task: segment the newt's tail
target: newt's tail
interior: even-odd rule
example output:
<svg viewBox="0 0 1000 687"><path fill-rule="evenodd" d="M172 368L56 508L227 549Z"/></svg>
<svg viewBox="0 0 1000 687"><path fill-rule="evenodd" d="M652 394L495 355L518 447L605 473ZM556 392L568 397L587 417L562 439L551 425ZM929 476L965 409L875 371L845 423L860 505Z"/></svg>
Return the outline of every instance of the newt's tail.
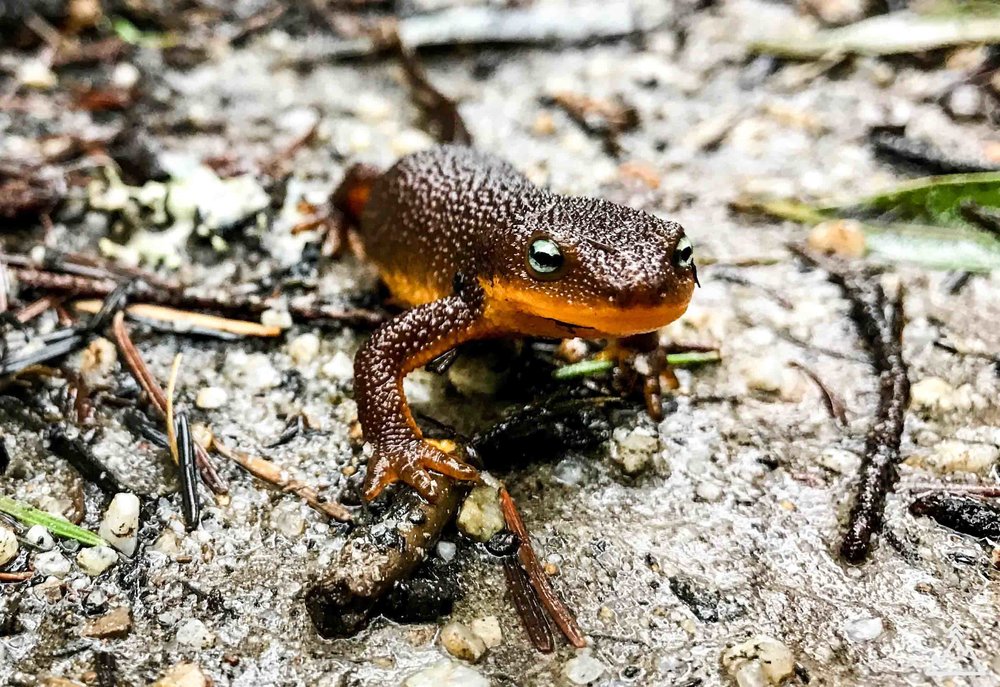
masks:
<svg viewBox="0 0 1000 687"><path fill-rule="evenodd" d="M361 215L369 199L374 182L381 175L381 171L371 165L359 163L348 168L343 180L331 196L333 207L343 213L353 225L359 226Z"/></svg>

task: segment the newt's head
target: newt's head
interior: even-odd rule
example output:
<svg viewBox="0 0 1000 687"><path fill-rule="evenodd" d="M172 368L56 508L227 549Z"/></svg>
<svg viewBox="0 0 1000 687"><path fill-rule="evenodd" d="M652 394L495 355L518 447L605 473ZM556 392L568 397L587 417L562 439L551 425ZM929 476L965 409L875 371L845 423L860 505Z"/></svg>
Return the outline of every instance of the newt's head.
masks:
<svg viewBox="0 0 1000 687"><path fill-rule="evenodd" d="M554 327L553 335L570 333L586 336L623 336L655 330L678 318L686 310L697 281L692 245L681 226L640 211L597 199L551 197L552 203L502 231L493 234L483 256L487 269L483 281L494 316L512 327L520 320L549 321Z"/></svg>

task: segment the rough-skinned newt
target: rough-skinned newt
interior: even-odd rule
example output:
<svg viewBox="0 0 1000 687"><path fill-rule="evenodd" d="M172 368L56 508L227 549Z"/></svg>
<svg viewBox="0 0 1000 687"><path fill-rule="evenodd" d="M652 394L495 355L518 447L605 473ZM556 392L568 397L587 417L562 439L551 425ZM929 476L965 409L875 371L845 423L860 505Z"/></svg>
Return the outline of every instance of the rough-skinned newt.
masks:
<svg viewBox="0 0 1000 687"><path fill-rule="evenodd" d="M438 491L430 470L461 480L476 480L477 470L425 441L412 416L403 391L403 377L465 341L503 336L612 338L652 331L678 318L686 309L697 280L691 243L679 224L600 199L559 196L535 185L504 160L461 146L442 146L404 157L385 173L345 183L342 205L356 219L366 258L373 263L395 299L410 308L379 328L356 355L354 389L362 431L373 449L364 486L365 499L374 499L388 484L401 480L432 501Z"/></svg>

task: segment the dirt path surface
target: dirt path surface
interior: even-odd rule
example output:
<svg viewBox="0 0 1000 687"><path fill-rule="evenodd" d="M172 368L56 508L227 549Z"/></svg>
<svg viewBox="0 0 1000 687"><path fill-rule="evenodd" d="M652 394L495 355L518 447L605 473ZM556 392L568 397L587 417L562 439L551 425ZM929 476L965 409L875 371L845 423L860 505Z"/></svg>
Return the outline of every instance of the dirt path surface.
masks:
<svg viewBox="0 0 1000 687"><path fill-rule="evenodd" d="M648 29L642 36L571 47L484 47L431 51L422 58L432 81L456 100L478 146L506 157L536 180L564 193L598 195L680 221L695 243L702 284L687 315L662 334L676 344L720 346L722 363L677 372L681 387L659 424L636 408L613 413L611 437L594 450L556 454L547 449L526 464L494 470L518 501L553 583L576 613L593 646L577 652L560 640L550 656L533 651L510 604L500 564L451 529L432 554L435 571L457 596L450 618L405 625L379 620L357 637L319 640L304 609L303 594L343 547L345 528L223 463L230 496L206 500L200 529L188 534L183 525L174 472L164 452L135 441L114 409L101 411L90 446L123 485L143 496L139 554L94 579L73 566L65 576L0 586L0 685L145 685L182 662L195 663L215 686L288 685L563 685L756 685L774 675L808 685L991 685L1000 683L1000 630L996 578L989 548L908 513L914 485L993 480L1000 443L1000 369L984 358L954 354L933 344L945 334L964 350L1000 352L1000 279L978 275L953 294L946 274L897 265L883 279L905 287L904 353L915 394L903 437L900 485L888 500L885 530L868 564L849 568L836 559L861 450L876 400L876 382L840 289L785 250L806 229L734 213L728 204L747 192L796 197L856 196L889 186L906 176L874 155L866 132L875 125L895 125L961 152L1000 140L985 118L953 119L939 97L964 76L960 62L860 59L830 67L749 57L744 46L753 32L802 22L793 7L755 0L726 0L697 11L692 3L627 2ZM311 51L327 45L286 27L263 31L233 45L216 44L190 68L164 48L138 47L117 65L58 71L59 91L21 87L0 114L0 155L38 160L67 135L105 139L120 123L118 116L71 107L66 82L85 84L91 69L151 93L128 135L148 135L175 180L206 158L238 170L275 157L291 172L282 204L268 227L240 226L214 242L180 243L181 278L210 293L303 264L317 232L294 233L304 199L320 205L354 160L384 164L429 144L394 60L313 58ZM366 332L296 323L278 340L223 341L150 332L135 337L155 376L165 383L175 352L184 353L176 399L229 445L266 456L292 476L336 497L365 461L355 435L350 362ZM61 381L45 382L32 427L22 416L21 400L0 406L10 460L0 493L64 513L83 498L86 526L96 530L108 499L52 452L44 427L58 422ZM444 376L419 371L407 383L417 411L472 433L531 398L476 393L469 380L497 376L472 353ZM617 137L617 157L551 101L561 91L623 101L636 110L639 125ZM85 208L105 184L76 188L45 240L62 250L107 251L108 213ZM351 257L303 275L327 302L346 303L373 289L373 274ZM439 630L448 621L500 628L497 641L476 664L458 662L440 645ZM122 637L85 637L87 623L123 605L131 615ZM792 362L807 366L846 404L847 427L832 420L817 386ZM253 208L263 187L253 182L227 187L226 203ZM4 48L0 66L15 73L44 50ZM125 376L114 362L93 374L96 386L121 387ZM270 449L295 417L303 417L306 430ZM314 135L288 159L279 153L314 128ZM10 239L18 247L41 241L36 230ZM722 659L728 648L750 641L736 652L748 659ZM157 234L154 247L170 253L169 239ZM280 306L263 319L285 325Z"/></svg>

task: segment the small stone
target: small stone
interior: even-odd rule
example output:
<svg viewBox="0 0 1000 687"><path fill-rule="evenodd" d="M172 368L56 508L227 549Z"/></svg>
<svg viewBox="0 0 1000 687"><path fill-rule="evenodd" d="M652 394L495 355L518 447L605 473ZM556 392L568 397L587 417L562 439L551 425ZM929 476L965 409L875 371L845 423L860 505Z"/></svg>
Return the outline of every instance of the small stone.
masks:
<svg viewBox="0 0 1000 687"><path fill-rule="evenodd" d="M474 620L470 624L471 630L482 640L489 650L498 646L502 643L503 639L502 631L497 617L493 615Z"/></svg>
<svg viewBox="0 0 1000 687"><path fill-rule="evenodd" d="M58 82L57 76L43 60L33 59L23 62L17 72L18 81L25 87L40 90L47 90L56 86Z"/></svg>
<svg viewBox="0 0 1000 687"><path fill-rule="evenodd" d="M606 666L599 660L591 655L589 649L584 649L564 664L562 673L570 683L576 685L589 685L598 681L606 673Z"/></svg>
<svg viewBox="0 0 1000 687"><path fill-rule="evenodd" d="M952 89L945 98L945 110L956 119L969 119L977 117L983 110L984 98L983 94L978 86L971 84L960 84Z"/></svg>
<svg viewBox="0 0 1000 687"><path fill-rule="evenodd" d="M532 126L533 133L537 136L550 136L556 132L556 127L554 118L550 112L541 112L535 119Z"/></svg>
<svg viewBox="0 0 1000 687"><path fill-rule="evenodd" d="M48 551L37 554L34 559L33 566L37 574L44 576L50 576L62 579L70 572L70 562L58 551Z"/></svg>
<svg viewBox="0 0 1000 687"><path fill-rule="evenodd" d="M161 679L154 683L152 687L205 687L209 684L207 679L197 664L187 663L182 663L173 667L166 672Z"/></svg>
<svg viewBox="0 0 1000 687"><path fill-rule="evenodd" d="M95 385L110 375L117 366L117 350L114 344L106 338L98 337L92 341L83 352L80 366L80 370L86 382L91 385Z"/></svg>
<svg viewBox="0 0 1000 687"><path fill-rule="evenodd" d="M884 630L884 625L881 618L873 617L864 617L847 622L843 626L843 633L845 638L852 643L862 643L874 640L882 634Z"/></svg>
<svg viewBox="0 0 1000 687"><path fill-rule="evenodd" d="M196 397L195 403L197 407L204 409L216 409L224 406L228 401L228 394L223 388L211 386L201 388Z"/></svg>
<svg viewBox="0 0 1000 687"><path fill-rule="evenodd" d="M746 641L738 644L725 651L722 657L722 666L736 681L740 687L755 687L759 685L778 685L793 674L795 669L794 657L791 651L784 643L765 635L757 635Z"/></svg>
<svg viewBox="0 0 1000 687"><path fill-rule="evenodd" d="M107 542L127 556L131 556L136 549L140 505L138 497L129 493L120 493L115 495L110 504L99 529L99 535Z"/></svg>
<svg viewBox="0 0 1000 687"><path fill-rule="evenodd" d="M837 448L832 447L828 447L821 452L817 460L818 464L827 469L840 474L854 474L860 461L859 457L852 452Z"/></svg>
<svg viewBox="0 0 1000 687"><path fill-rule="evenodd" d="M764 358L759 358L744 366L743 371L747 387L753 390L769 393L775 393L781 391L784 381L784 373L786 368L782 360L772 355Z"/></svg>
<svg viewBox="0 0 1000 687"><path fill-rule="evenodd" d="M103 638L112 638L125 636L131 628L132 619L129 607L121 606L105 614L90 620L84 625L81 634L86 637Z"/></svg>
<svg viewBox="0 0 1000 687"><path fill-rule="evenodd" d="M554 466L552 476L555 481L566 486L579 486L584 482L586 477L584 467L578 459L572 457L568 457L561 460Z"/></svg>
<svg viewBox="0 0 1000 687"><path fill-rule="evenodd" d="M401 687L490 687L491 681L472 668L468 666L449 659L438 662L411 675L404 680Z"/></svg>
<svg viewBox="0 0 1000 687"><path fill-rule="evenodd" d="M458 548L454 542L439 541L436 548L439 557L444 561L449 562L454 559Z"/></svg>
<svg viewBox="0 0 1000 687"><path fill-rule="evenodd" d="M25 535L25 540L33 547L41 551L48 551L54 548L55 544L53 537L46 527L39 525L34 525L28 529Z"/></svg>
<svg viewBox="0 0 1000 687"><path fill-rule="evenodd" d="M337 351L332 358L323 365L320 370L322 375L327 378L339 381L349 381L353 378L354 370L353 362L350 357L342 351Z"/></svg>
<svg viewBox="0 0 1000 687"><path fill-rule="evenodd" d="M844 257L859 258L864 256L866 252L866 240L860 223L856 220L840 219L823 222L813 227L808 236L808 245L816 251Z"/></svg>
<svg viewBox="0 0 1000 687"><path fill-rule="evenodd" d="M123 62L116 65L112 73L112 81L116 87L127 90L132 88L137 84L140 79L141 75L140 71L133 65L127 62Z"/></svg>
<svg viewBox="0 0 1000 687"><path fill-rule="evenodd" d="M18 542L15 534L10 530L4 527L0 527L0 566L4 566L15 558L18 552L19 548Z"/></svg>
<svg viewBox="0 0 1000 687"><path fill-rule="evenodd" d="M281 374L274 366L268 356L262 353L248 353L238 350L228 354L225 369L225 376L234 383L252 391L262 391L278 387L281 383Z"/></svg>
<svg viewBox="0 0 1000 687"><path fill-rule="evenodd" d="M293 323L291 315L286 311L281 311L272 309L268 309L261 313L261 322L264 326L277 327L284 329L290 328Z"/></svg>
<svg viewBox="0 0 1000 687"><path fill-rule="evenodd" d="M434 141L425 132L415 129L406 129L394 137L389 144L395 156L399 157L425 149L434 145Z"/></svg>
<svg viewBox="0 0 1000 687"><path fill-rule="evenodd" d="M934 452L925 456L916 456L905 462L909 464L918 463L942 473L965 472L987 475L1000 459L1000 450L995 446L980 444L967 444L960 441L946 440L940 442L935 448Z"/></svg>
<svg viewBox="0 0 1000 687"><path fill-rule="evenodd" d="M617 428L613 434L614 441L611 445L610 457L621 469L625 473L629 475L638 475L650 467L654 457L660 447L659 437L646 427L638 427L630 431L626 428Z"/></svg>
<svg viewBox="0 0 1000 687"><path fill-rule="evenodd" d="M118 561L118 554L111 548L107 546L97 546L82 549L78 554L76 559L78 567L87 574L93 577L98 576Z"/></svg>
<svg viewBox="0 0 1000 687"><path fill-rule="evenodd" d="M948 400L954 392L954 388L946 381L938 377L928 377L913 384L911 390L911 405L917 408L924 408L931 409L936 408L945 409L951 405Z"/></svg>
<svg viewBox="0 0 1000 687"><path fill-rule="evenodd" d="M295 363L301 365L308 364L314 360L318 354L320 349L320 339L316 334L310 333L305 333L295 338L289 343L288 350L290 356Z"/></svg>
<svg viewBox="0 0 1000 687"><path fill-rule="evenodd" d="M721 487L713 483L707 482L701 482L696 489L696 495L705 502L716 502L722 497L723 491Z"/></svg>
<svg viewBox="0 0 1000 687"><path fill-rule="evenodd" d="M472 489L462 505L457 520L457 526L462 532L476 540L483 542L489 541L491 537L505 527L505 522L499 501L497 489L484 485Z"/></svg>
<svg viewBox="0 0 1000 687"><path fill-rule="evenodd" d="M276 506L272 512L271 519L271 524L274 529L289 539L296 539L302 535L305 525L305 519L302 513L302 508L297 500L286 500Z"/></svg>
<svg viewBox="0 0 1000 687"><path fill-rule="evenodd" d="M476 634L465 624L453 621L446 624L442 629L440 635L440 640L445 649L456 658L474 663L479 661L486 652L487 647L483 639Z"/></svg>
<svg viewBox="0 0 1000 687"><path fill-rule="evenodd" d="M180 623L176 632L176 639L177 643L191 649L200 650L212 646L215 641L215 636L205 625L202 621L196 618L188 618Z"/></svg>

